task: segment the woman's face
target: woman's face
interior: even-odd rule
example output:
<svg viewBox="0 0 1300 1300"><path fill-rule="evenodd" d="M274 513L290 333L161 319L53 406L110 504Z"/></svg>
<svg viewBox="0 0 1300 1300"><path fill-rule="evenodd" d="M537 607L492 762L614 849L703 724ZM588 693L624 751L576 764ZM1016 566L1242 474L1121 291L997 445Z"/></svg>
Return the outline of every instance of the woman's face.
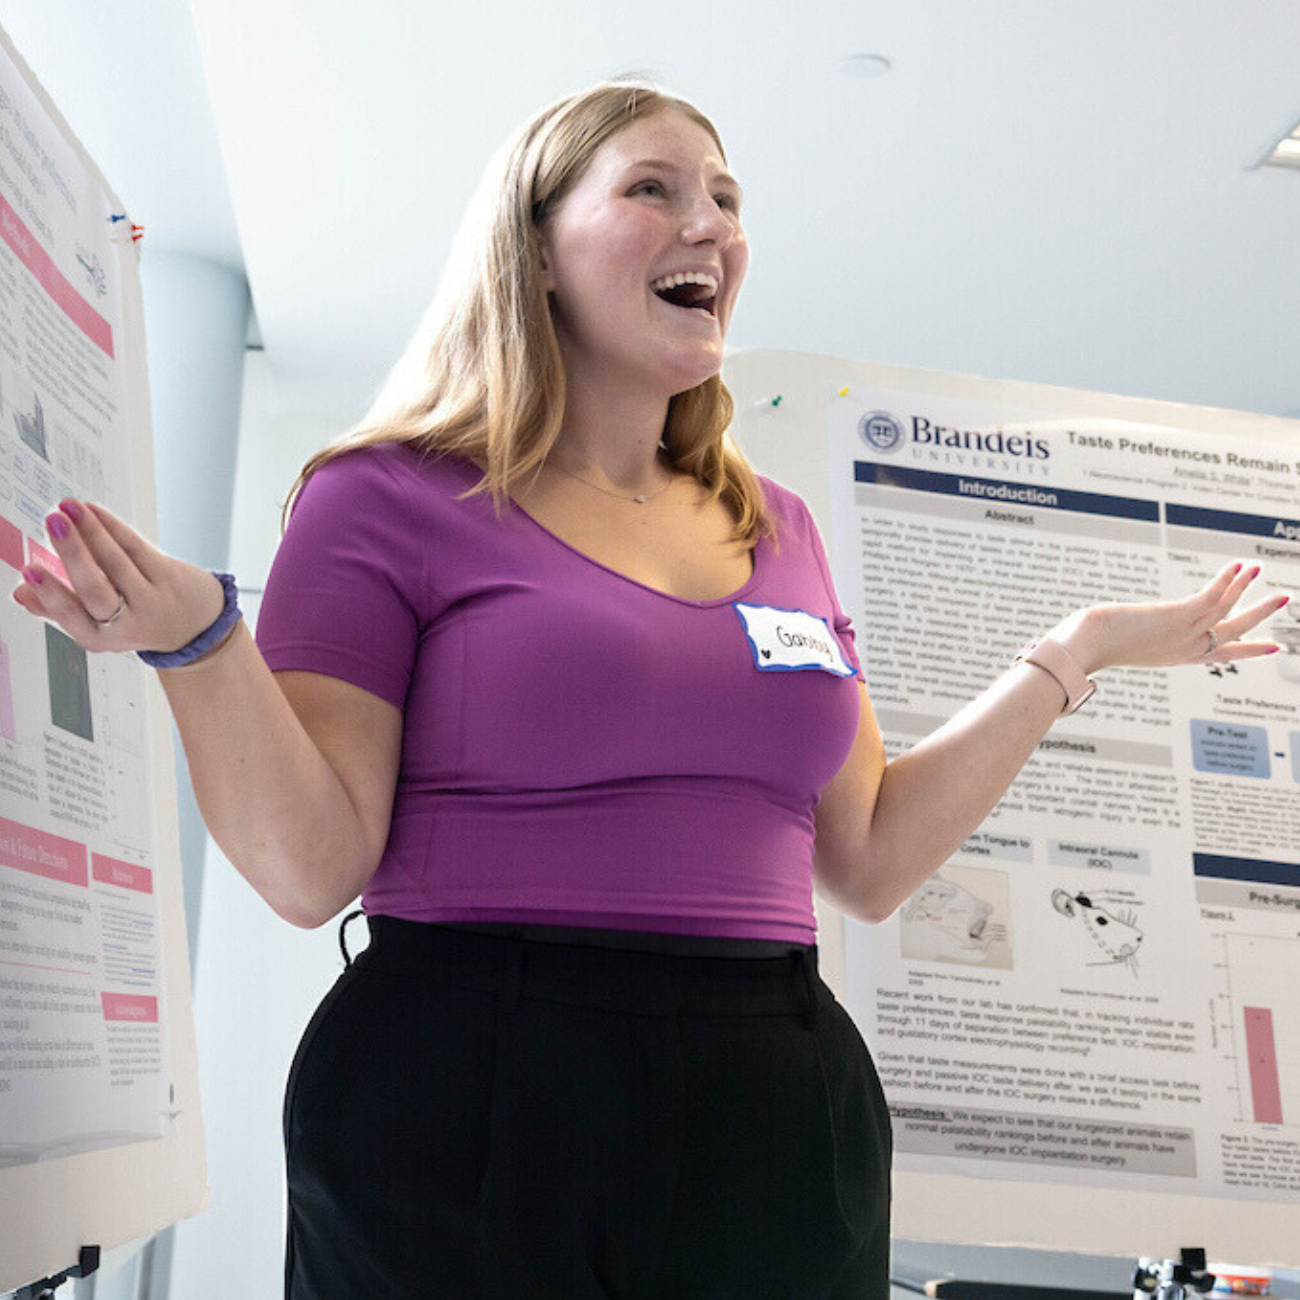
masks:
<svg viewBox="0 0 1300 1300"><path fill-rule="evenodd" d="M599 146L582 177L539 231L544 265L544 281L569 380L629 382L670 395L698 385L721 370L723 342L749 258L739 215L740 188L726 176L725 166L710 133L679 112L667 110L631 123ZM653 293L649 284L670 273L685 270L710 271L720 283L710 311L672 305Z"/></svg>

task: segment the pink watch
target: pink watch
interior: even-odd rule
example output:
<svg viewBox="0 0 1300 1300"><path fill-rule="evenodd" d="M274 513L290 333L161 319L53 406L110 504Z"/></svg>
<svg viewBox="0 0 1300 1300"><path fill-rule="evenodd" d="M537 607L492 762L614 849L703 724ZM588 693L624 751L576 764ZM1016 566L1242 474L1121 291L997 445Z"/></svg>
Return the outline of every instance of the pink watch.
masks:
<svg viewBox="0 0 1300 1300"><path fill-rule="evenodd" d="M1096 688L1095 682L1087 677L1076 660L1065 647L1047 636L1025 646L1016 657L1014 662L1024 661L1038 666L1055 678L1066 694L1066 701L1060 716L1073 713L1092 696Z"/></svg>

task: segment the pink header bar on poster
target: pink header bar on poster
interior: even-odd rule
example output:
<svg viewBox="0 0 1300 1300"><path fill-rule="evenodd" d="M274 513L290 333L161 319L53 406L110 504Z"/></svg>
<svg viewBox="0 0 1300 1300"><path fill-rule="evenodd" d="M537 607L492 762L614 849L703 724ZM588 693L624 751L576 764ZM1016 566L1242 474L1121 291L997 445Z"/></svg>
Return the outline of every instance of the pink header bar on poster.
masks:
<svg viewBox="0 0 1300 1300"><path fill-rule="evenodd" d="M24 534L6 519L0 517L0 560L16 570L21 570L24 565Z"/></svg>
<svg viewBox="0 0 1300 1300"><path fill-rule="evenodd" d="M27 537L29 562L38 561L69 587L73 586L64 567L56 554Z"/></svg>
<svg viewBox="0 0 1300 1300"><path fill-rule="evenodd" d="M87 848L83 844L0 817L0 866L5 866L56 881L85 887L89 884Z"/></svg>
<svg viewBox="0 0 1300 1300"><path fill-rule="evenodd" d="M90 304L65 277L10 204L0 195L0 236L55 302L78 328L110 358L114 357L111 325Z"/></svg>
<svg viewBox="0 0 1300 1300"><path fill-rule="evenodd" d="M96 853L91 858L93 878L97 881L114 885L143 893L152 893L152 872L145 867Z"/></svg>
<svg viewBox="0 0 1300 1300"><path fill-rule="evenodd" d="M158 1021L158 1001L155 996L137 995L102 992L101 997L104 1019L112 1021L124 1021L144 1023L152 1023Z"/></svg>

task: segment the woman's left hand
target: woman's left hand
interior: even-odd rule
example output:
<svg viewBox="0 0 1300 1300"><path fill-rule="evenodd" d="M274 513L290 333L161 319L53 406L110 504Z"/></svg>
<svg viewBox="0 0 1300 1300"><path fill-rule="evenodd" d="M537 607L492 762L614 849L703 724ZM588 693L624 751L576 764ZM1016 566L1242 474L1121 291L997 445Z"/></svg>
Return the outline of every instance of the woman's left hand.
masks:
<svg viewBox="0 0 1300 1300"><path fill-rule="evenodd" d="M1163 603L1137 603L1094 606L1071 615L1049 635L1071 648L1087 674L1112 666L1170 666L1194 663L1219 663L1274 653L1282 648L1273 641L1240 641L1241 637L1285 606L1290 596L1273 596L1229 617L1235 605L1260 572L1259 565L1246 569L1239 564L1225 567L1208 585L1182 600Z"/></svg>

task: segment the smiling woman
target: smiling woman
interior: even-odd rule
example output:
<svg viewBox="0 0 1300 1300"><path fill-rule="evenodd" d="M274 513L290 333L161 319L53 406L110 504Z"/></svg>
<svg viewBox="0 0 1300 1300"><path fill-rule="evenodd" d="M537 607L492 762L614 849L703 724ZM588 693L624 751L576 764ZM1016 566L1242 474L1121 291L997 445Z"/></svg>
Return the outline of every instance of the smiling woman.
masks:
<svg viewBox="0 0 1300 1300"><path fill-rule="evenodd" d="M862 838L878 731L862 696L860 665L812 517L797 494L752 470L726 436L733 405L720 376L725 339L749 262L738 189L714 126L693 107L647 86L607 83L557 103L520 128L486 173L426 322L365 419L303 467L265 593L256 639L266 662L368 808L371 792L391 792L382 850L315 895L314 916L329 919L361 889L372 941L323 1002L302 1040L285 1095L289 1188L288 1296L301 1300L367 1293L416 1294L414 1260L456 1295L717 1296L745 1293L884 1300L887 1293L889 1119L865 1042L816 971L813 867L853 897L848 860ZM366 732L338 724L350 690L387 708L353 715Z"/></svg>
<svg viewBox="0 0 1300 1300"><path fill-rule="evenodd" d="M537 221L541 276L570 394L552 463L585 471L588 481L656 481L655 449L662 436L668 400L715 377L721 366L723 341L747 267L748 252L732 185L719 179L726 174L717 137L689 115L668 107L631 121L601 144L562 195ZM654 290L666 280L684 286L688 274L695 287L671 288L666 298ZM669 306L646 315L646 303L657 299ZM700 307L699 297L713 298L713 311ZM647 163L664 178L646 178Z"/></svg>

